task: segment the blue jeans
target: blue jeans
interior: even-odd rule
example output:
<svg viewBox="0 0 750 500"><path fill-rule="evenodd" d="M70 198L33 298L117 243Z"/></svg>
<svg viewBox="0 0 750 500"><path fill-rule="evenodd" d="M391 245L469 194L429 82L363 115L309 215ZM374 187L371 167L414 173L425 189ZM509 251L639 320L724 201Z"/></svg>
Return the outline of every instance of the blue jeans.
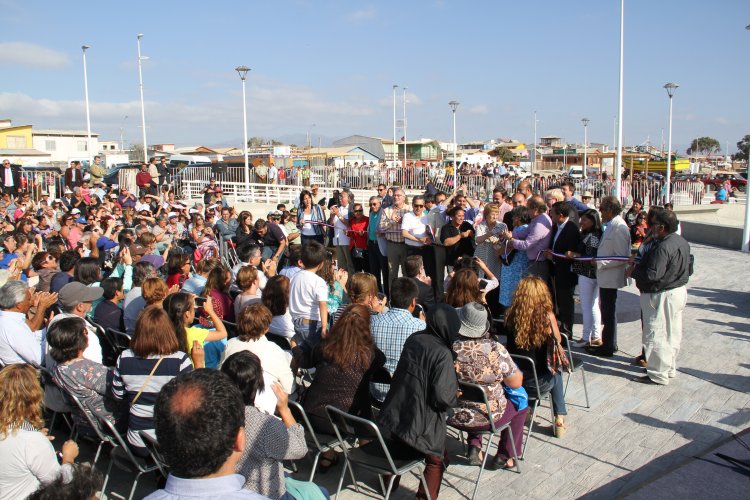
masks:
<svg viewBox="0 0 750 500"><path fill-rule="evenodd" d="M310 320L307 324L303 318L298 318L293 320L295 334L294 339L301 348L308 352L315 348L322 340L322 325L320 321L316 320Z"/></svg>

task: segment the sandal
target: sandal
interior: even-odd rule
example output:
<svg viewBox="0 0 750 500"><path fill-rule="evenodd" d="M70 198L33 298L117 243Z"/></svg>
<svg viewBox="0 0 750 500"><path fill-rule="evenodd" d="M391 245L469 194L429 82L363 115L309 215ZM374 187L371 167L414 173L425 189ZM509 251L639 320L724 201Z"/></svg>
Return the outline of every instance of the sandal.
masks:
<svg viewBox="0 0 750 500"><path fill-rule="evenodd" d="M554 436L557 438L563 438L565 435L567 430L567 426L565 425L562 417L556 417L554 427Z"/></svg>
<svg viewBox="0 0 750 500"><path fill-rule="evenodd" d="M331 457L322 456L318 464L318 470L321 474L325 474L330 468L338 463L339 458L338 454L335 454Z"/></svg>

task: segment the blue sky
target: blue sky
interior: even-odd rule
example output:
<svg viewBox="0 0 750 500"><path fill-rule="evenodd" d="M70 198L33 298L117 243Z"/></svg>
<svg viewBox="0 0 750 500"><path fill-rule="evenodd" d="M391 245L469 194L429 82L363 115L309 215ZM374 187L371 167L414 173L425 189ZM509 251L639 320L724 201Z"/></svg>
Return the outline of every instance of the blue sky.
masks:
<svg viewBox="0 0 750 500"><path fill-rule="evenodd" d="M538 111L538 135L558 135L571 142L583 142L582 117L590 118L589 141L611 143L618 102L619 0L463 1L212 1L51 2L0 0L4 20L0 44L0 115L41 128L85 129L81 44L92 46L87 53L92 129L104 139L118 139L122 123L126 142L140 142L136 33L143 32L142 53L150 58L143 65L148 143L173 142L182 145L240 145L242 136L241 83L233 68L243 64L253 68L247 79L249 136L277 137L293 135L303 139L309 129L316 143L356 133L392 137L392 84L407 86L408 137L452 138L449 100L458 100L457 127L459 141L508 137L530 142L533 137L533 111ZM671 80L681 85L674 97L674 147L682 151L695 136L712 136L731 147L749 130L747 83L750 71L750 4L747 0L625 0L625 144L642 144L648 137L658 147L667 128L668 99L662 86ZM399 89L398 118L402 107Z"/></svg>

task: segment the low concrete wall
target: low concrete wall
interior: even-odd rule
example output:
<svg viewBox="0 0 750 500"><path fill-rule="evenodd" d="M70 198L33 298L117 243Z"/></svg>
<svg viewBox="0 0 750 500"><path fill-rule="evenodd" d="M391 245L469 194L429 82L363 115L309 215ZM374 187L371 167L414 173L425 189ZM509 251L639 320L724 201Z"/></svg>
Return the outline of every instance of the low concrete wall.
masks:
<svg viewBox="0 0 750 500"><path fill-rule="evenodd" d="M716 224L712 224L681 220L680 224L683 237L690 242L710 245L734 250L738 250L741 248L743 228Z"/></svg>

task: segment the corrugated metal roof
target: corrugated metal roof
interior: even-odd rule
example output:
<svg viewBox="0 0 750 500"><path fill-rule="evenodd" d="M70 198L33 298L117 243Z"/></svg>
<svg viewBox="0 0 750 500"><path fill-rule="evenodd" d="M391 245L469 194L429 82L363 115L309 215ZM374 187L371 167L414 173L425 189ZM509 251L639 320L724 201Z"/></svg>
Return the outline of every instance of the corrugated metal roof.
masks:
<svg viewBox="0 0 750 500"><path fill-rule="evenodd" d="M86 137L88 136L88 132L84 130L73 130L51 129L39 129L35 130L32 130L32 136L39 135L62 136L81 136ZM92 132L91 135L93 137L98 137L100 134Z"/></svg>
<svg viewBox="0 0 750 500"><path fill-rule="evenodd" d="M16 149L4 149L0 148L0 156L51 156L51 154L46 152L40 151L32 148Z"/></svg>

